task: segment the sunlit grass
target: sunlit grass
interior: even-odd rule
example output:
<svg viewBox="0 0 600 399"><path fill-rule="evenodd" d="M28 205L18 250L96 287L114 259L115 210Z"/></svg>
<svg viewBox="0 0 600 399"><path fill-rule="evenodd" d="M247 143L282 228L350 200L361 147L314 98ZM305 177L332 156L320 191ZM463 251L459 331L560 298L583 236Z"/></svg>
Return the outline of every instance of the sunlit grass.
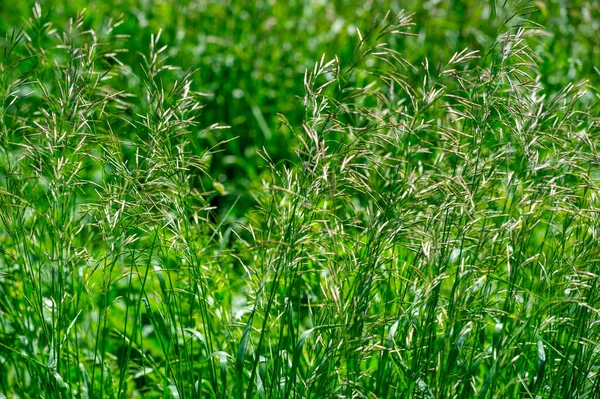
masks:
<svg viewBox="0 0 600 399"><path fill-rule="evenodd" d="M423 35L414 15L407 12L372 15L373 23L345 29L344 47L315 61L298 80L303 92L292 106L283 100L276 124L262 114L263 99L250 99L245 118L256 118L265 146L246 160L238 147L249 141L237 119L204 121L215 115L213 96L197 91L202 73L183 64L160 29L153 33L146 48L132 48L126 20L108 19L90 29L82 12L64 25L36 4L23 29L10 30L5 38L0 69L0 397L89 398L155 397L362 398L591 398L599 395L600 350L598 269L598 94L586 73L554 90L544 56L535 51L553 33L534 23L540 5L523 3L495 7L497 36L450 54ZM224 176L226 158L249 172L243 176Z"/></svg>

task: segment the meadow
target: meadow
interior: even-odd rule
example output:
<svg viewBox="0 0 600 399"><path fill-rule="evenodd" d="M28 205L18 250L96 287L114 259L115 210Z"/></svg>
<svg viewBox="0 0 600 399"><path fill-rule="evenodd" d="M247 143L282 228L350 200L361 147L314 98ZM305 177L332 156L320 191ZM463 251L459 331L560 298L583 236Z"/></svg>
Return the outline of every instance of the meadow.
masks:
<svg viewBox="0 0 600 399"><path fill-rule="evenodd" d="M0 398L457 398L600 398L600 1L365 0L217 1L115 0L29 3L0 1Z"/></svg>

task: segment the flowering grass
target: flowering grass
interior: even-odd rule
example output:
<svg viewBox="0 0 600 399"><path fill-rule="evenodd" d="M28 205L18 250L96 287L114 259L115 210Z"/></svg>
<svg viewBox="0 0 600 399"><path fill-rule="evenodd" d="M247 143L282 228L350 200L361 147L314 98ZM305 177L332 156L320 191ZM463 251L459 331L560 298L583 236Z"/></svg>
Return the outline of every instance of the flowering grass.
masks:
<svg viewBox="0 0 600 399"><path fill-rule="evenodd" d="M346 14L317 4L263 5L249 10L240 5L130 4L123 18L103 18L100 4L78 15L37 4L26 14L23 28L0 25L5 35L0 65L0 398L325 398L591 398L600 396L599 180L598 53L593 43L599 5L582 1L565 12L582 27L571 47L561 46L571 26L553 13L561 4L519 2L476 6L465 1L448 8L429 2L414 4L415 12L375 12L384 2ZM426 15L464 27L450 42L464 47L451 51L435 39L453 37L449 27L422 27ZM220 21L221 37L206 33L214 27L192 26L200 16ZM323 56L313 54L328 42L340 45ZM294 57L289 43L307 42ZM258 32L252 25L259 15L265 18ZM335 27L317 24L334 15ZM486 17L489 24L477 23L471 13ZM133 27L147 27L138 35Z"/></svg>

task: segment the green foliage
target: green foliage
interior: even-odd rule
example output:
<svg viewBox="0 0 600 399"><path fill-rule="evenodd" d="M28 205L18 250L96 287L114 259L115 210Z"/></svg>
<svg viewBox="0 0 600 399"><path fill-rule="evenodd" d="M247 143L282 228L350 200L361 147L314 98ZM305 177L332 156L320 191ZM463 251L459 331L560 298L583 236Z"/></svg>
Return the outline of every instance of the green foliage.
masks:
<svg viewBox="0 0 600 399"><path fill-rule="evenodd" d="M0 9L0 199L0 397L38 398L197 398L311 398L334 397L409 398L580 398L600 396L600 304L598 242L599 143L598 92L600 54L594 40L600 24L598 2L406 2L407 13L384 1L284 2L124 2L21 5Z"/></svg>

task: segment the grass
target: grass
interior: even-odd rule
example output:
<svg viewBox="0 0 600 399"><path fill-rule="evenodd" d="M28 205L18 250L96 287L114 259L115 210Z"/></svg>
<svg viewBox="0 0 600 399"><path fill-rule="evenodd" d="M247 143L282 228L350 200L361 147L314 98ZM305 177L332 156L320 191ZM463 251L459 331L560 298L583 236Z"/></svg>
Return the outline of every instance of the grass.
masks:
<svg viewBox="0 0 600 399"><path fill-rule="evenodd" d="M334 3L157 3L92 4L87 12L76 11L80 4L0 10L3 50L0 60L0 397L31 398L229 398L592 398L600 395L599 265L598 50L594 43L599 11L596 2L497 2L406 3L415 13L397 10L383 1L349 7Z"/></svg>

